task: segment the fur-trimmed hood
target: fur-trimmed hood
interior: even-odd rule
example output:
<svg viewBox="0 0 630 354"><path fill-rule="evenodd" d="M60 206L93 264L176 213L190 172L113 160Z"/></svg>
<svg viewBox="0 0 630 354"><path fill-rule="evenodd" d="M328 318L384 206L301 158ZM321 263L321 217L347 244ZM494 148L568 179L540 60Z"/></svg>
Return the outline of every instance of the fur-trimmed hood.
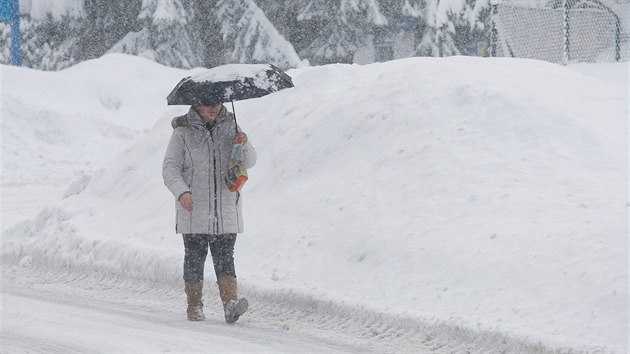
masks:
<svg viewBox="0 0 630 354"><path fill-rule="evenodd" d="M172 119L171 124L172 128L175 129L178 127L183 127L191 125L199 125L203 126L202 120L196 110L191 106L188 113L184 115L176 117ZM227 119L231 119L231 114L223 104L216 122L218 123Z"/></svg>

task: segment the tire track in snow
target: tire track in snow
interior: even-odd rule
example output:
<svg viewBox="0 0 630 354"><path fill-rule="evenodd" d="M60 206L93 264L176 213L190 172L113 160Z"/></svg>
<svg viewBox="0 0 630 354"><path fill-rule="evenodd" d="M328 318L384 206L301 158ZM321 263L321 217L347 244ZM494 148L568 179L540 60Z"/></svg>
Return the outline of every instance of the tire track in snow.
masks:
<svg viewBox="0 0 630 354"><path fill-rule="evenodd" d="M552 348L538 343L496 332L473 330L438 321L425 321L415 318L385 314L363 307L323 301L289 291L263 291L242 286L242 292L250 301L250 311L233 327L245 331L261 331L289 338L299 337L319 343L336 351L365 352L509 353L513 352L542 353L577 352L569 348ZM186 330L194 331L203 330L222 331L226 329L222 321L221 306L216 285L207 279L204 292L205 310L208 320L201 325L185 321L185 295L177 282L158 284L94 274L89 276L61 270L51 271L35 268L28 269L4 265L5 280L19 293L23 289L37 289L37 292L78 293L80 300L67 305L95 306L92 300L107 301L101 311L125 316L150 323L183 322Z"/></svg>
<svg viewBox="0 0 630 354"><path fill-rule="evenodd" d="M94 350L91 348L75 345L70 345L64 342L52 340L48 338L44 340L34 335L25 334L21 331L18 331L4 327L0 336L0 353L4 354L29 353L55 353L76 354L87 353Z"/></svg>
<svg viewBox="0 0 630 354"><path fill-rule="evenodd" d="M110 290L106 296L98 297L101 290L93 289L73 294L73 282L68 282L62 286L58 283L54 286L38 286L26 288L18 284L11 284L3 288L5 326L10 331L3 331L3 353L77 353L142 352L270 352L356 352L362 349L357 347L347 347L331 341L322 341L316 338L292 334L288 335L278 330L246 326L228 326L217 317L205 322L188 322L180 311L157 307L153 304L138 306L141 302L135 301L131 306L124 303L126 298L135 294ZM117 301L111 300L119 296Z"/></svg>

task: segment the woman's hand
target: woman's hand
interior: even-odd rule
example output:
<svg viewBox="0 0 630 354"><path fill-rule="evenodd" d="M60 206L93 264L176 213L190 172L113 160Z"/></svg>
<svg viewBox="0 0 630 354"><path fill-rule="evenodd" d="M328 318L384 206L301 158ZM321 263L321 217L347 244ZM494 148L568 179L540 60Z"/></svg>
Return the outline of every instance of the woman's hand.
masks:
<svg viewBox="0 0 630 354"><path fill-rule="evenodd" d="M192 212L193 208L193 203L192 194L189 192L185 192L178 199L183 208L189 212Z"/></svg>
<svg viewBox="0 0 630 354"><path fill-rule="evenodd" d="M244 144L246 143L248 139L246 134L242 132L237 132L234 138L234 143L237 144Z"/></svg>

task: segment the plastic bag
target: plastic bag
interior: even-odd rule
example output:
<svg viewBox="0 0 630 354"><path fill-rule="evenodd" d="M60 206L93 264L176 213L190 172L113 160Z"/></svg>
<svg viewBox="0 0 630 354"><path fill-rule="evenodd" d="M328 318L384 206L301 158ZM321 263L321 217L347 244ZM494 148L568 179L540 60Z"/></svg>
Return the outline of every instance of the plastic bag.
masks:
<svg viewBox="0 0 630 354"><path fill-rule="evenodd" d="M242 144L234 144L231 153L231 155L228 161L228 169L226 178L226 182L231 192L235 192L240 191L243 186L248 179L247 171L242 162L243 158L243 154L242 150L243 146Z"/></svg>

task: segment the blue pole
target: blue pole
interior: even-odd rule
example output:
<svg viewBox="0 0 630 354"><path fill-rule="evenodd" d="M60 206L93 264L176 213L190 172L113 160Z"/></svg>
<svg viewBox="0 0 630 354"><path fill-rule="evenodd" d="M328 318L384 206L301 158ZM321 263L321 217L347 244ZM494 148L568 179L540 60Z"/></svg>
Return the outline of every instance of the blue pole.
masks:
<svg viewBox="0 0 630 354"><path fill-rule="evenodd" d="M21 46L20 39L21 41L20 30L20 21L19 0L11 0L12 2L12 26L12 64L16 66L21 66L22 64Z"/></svg>

